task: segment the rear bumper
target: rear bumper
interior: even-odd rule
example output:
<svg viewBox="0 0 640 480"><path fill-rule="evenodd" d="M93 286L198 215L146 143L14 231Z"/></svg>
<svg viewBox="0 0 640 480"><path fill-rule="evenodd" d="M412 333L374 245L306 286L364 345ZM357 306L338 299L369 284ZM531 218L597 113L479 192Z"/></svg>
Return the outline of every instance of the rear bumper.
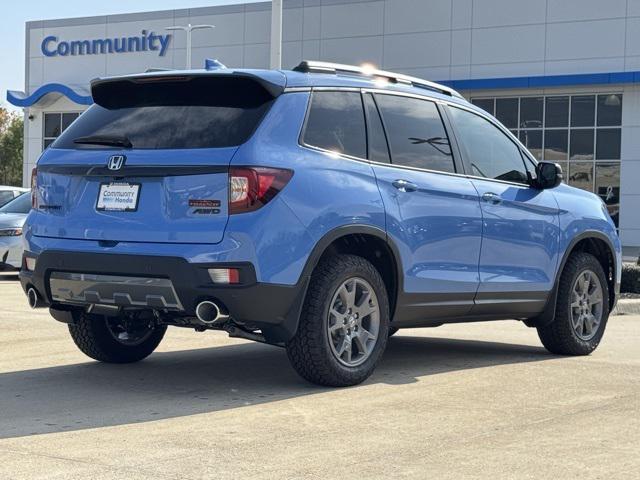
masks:
<svg viewBox="0 0 640 480"><path fill-rule="evenodd" d="M55 306L62 302L80 306L100 303L141 308L165 309L175 315L194 316L196 304L204 300L214 300L229 313L234 320L262 330L268 342L278 343L289 340L296 331L303 299L306 292L307 278L302 278L298 284L292 286L257 282L253 266L248 263L224 264L218 263L190 263L183 258L163 256L107 254L45 250L38 255L35 272L21 271L20 278L23 290L34 287L47 306ZM213 284L206 269L231 265L240 269L241 286L226 286ZM161 301L157 297L169 291L168 284L175 293L175 302L168 293ZM65 289L72 291L66 299L62 296ZM149 279L147 291L142 280ZM111 279L117 279L117 289ZM72 273L90 275L82 277Z"/></svg>

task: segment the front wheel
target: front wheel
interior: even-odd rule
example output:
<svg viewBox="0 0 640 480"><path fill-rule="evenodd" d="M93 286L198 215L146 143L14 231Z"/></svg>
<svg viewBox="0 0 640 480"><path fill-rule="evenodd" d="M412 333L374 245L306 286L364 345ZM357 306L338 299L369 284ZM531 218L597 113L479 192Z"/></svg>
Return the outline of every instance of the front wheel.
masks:
<svg viewBox="0 0 640 480"><path fill-rule="evenodd" d="M89 357L102 362L111 363L131 363L139 361L150 355L157 347L161 341L166 331L167 326L159 326L140 318L128 318L123 316L111 317L79 313L74 316L74 324L69 325L69 331L73 340L78 348Z"/></svg>
<svg viewBox="0 0 640 480"><path fill-rule="evenodd" d="M373 265L362 257L351 255L338 255L322 261L315 270L310 283L296 335L287 345L287 354L294 369L304 378L319 385L340 387L359 384L369 377L381 358L387 343L389 323L389 309L386 289L380 274Z"/></svg>
<svg viewBox="0 0 640 480"><path fill-rule="evenodd" d="M609 314L609 296L608 285L604 271L599 261L593 255L581 252L572 254L569 258L561 275L559 284L555 318L552 323L544 327L538 327L538 334L545 348L553 353L563 355L588 355L596 349L600 342L604 333Z"/></svg>

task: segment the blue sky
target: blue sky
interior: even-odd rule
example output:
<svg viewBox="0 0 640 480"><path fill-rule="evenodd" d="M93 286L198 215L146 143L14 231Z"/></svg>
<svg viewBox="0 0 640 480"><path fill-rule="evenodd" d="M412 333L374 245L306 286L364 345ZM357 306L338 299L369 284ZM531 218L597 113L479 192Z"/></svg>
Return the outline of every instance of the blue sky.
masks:
<svg viewBox="0 0 640 480"><path fill-rule="evenodd" d="M104 2L90 2L78 0L24 0L11 2L11 8L4 8L0 22L0 106L11 107L5 100L7 90L24 90L25 50L25 21L125 13L230 4L244 3L255 0L126 0L112 0Z"/></svg>

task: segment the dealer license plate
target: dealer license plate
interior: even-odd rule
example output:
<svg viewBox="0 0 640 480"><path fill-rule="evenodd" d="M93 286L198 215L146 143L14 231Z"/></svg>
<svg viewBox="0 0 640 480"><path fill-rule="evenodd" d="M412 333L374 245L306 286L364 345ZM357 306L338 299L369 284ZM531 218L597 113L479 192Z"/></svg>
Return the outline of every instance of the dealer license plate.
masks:
<svg viewBox="0 0 640 480"><path fill-rule="evenodd" d="M100 185L96 209L102 211L121 211L128 212L137 210L140 190L140 184L122 183L109 183Z"/></svg>

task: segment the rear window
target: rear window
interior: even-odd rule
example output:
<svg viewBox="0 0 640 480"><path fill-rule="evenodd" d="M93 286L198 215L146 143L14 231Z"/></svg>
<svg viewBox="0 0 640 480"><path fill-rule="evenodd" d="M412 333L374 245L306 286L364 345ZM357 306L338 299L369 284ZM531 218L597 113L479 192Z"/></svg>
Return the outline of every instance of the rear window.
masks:
<svg viewBox="0 0 640 480"><path fill-rule="evenodd" d="M96 102L50 146L63 149L110 148L102 144L76 143L75 139L93 137L127 139L133 149L172 149L219 148L237 146L247 141L259 124L273 102L273 96L253 80L244 78L187 77L139 83L130 80L115 82L93 91Z"/></svg>
<svg viewBox="0 0 640 480"><path fill-rule="evenodd" d="M330 151L366 159L367 153L366 132L364 114L361 96L359 92L318 91L313 93L302 141L307 145L321 148Z"/></svg>

